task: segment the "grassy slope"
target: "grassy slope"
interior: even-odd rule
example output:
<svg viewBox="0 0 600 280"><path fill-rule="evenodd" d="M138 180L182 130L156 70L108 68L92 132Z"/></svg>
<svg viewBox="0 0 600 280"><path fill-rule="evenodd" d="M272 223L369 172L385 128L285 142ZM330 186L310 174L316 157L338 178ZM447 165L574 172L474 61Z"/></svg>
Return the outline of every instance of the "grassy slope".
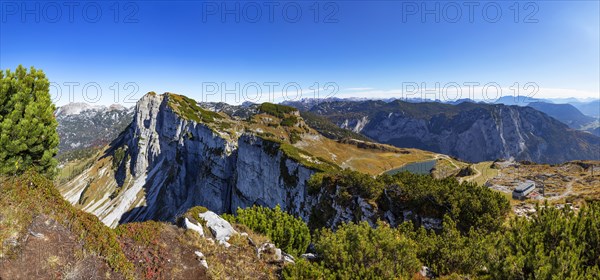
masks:
<svg viewBox="0 0 600 280"><path fill-rule="evenodd" d="M246 130L255 132L266 139L278 142L287 150L297 150L302 154L313 158L312 161L319 161L327 163L332 163L342 168L347 168L374 175L379 174L387 170L397 168L411 162L424 161L434 158L436 154L416 149L403 149L381 144L359 146L351 143L344 143L325 137L308 125L302 117L298 117L298 123L294 126L282 126L281 123L293 113L298 114L292 107L270 104L265 109L261 109L264 113L253 116L247 125ZM299 140L293 141L292 135L300 135ZM261 108L266 107L262 104Z"/></svg>
<svg viewBox="0 0 600 280"><path fill-rule="evenodd" d="M58 222L72 232L84 245L85 251L101 256L113 270L131 278L133 265L125 256L120 247L115 233L99 221L97 217L76 209L63 199L58 190L54 188L52 182L35 173L28 173L19 177L1 178L0 186L2 195L0 199L0 244L5 244L9 240L21 240L27 236L27 229L34 217L43 214ZM4 257L17 253L18 248L3 245L1 253Z"/></svg>
<svg viewBox="0 0 600 280"><path fill-rule="evenodd" d="M229 241L233 246L229 249L202 238L193 231L182 229L170 224L151 221L140 223L133 223L122 225L113 230L101 223L98 218L75 208L65 201L50 181L34 173L28 173L19 177L0 177L0 246L0 278L6 272L12 272L7 278L22 277L28 278L40 270L17 271L15 276L15 262L21 262L23 255L34 253L34 263L27 263L33 268L45 268L44 272L54 275L59 278L74 272L73 262L83 262L90 256L103 262L110 272L111 276L102 274L101 278L110 277L114 279L179 279L191 277L195 279L219 279L223 278L238 279L249 277L256 279L274 279L281 266L256 258L256 248L237 236ZM53 258L37 258L38 250L62 250L71 243L57 244L57 248L49 246L33 248L27 240L35 239L31 229L32 222L42 216L49 221L55 221L67 231L66 235L76 239L75 244L82 244L83 252L67 262L58 258L60 254L56 252L50 252ZM196 258L194 251L202 251L209 262L209 269L205 271ZM267 238L252 232L239 225L237 230L246 231L256 242L268 242ZM94 271L86 271L94 277Z"/></svg>

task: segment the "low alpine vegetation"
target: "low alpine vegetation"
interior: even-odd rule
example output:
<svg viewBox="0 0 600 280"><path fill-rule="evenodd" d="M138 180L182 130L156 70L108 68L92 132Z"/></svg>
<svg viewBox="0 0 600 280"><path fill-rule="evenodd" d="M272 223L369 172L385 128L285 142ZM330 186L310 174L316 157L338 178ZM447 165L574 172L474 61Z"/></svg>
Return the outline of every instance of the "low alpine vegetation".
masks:
<svg viewBox="0 0 600 280"><path fill-rule="evenodd" d="M259 111L263 112L270 115L280 118L284 118L286 114L288 114L292 112L297 111L297 109L293 107L277 104L270 103L266 102L267 103L262 103L259 107Z"/></svg>
<svg viewBox="0 0 600 280"><path fill-rule="evenodd" d="M490 231L498 229L504 221L510 209L509 202L502 194L476 184L467 182L460 183L453 178L439 180L425 175L419 175L403 172L392 175L384 174L376 177L350 170L345 170L337 172L315 174L309 181L309 192L313 194L322 192L334 195L336 202L341 204L348 203L355 197L360 197L368 201L382 212L389 211L399 216L403 216L403 211L408 210L418 215L442 219L444 215L450 215L457 224L458 228L466 233L470 228L483 229ZM315 219L311 219L311 228L317 228L325 225L321 222L329 219L326 209L331 206L323 204L317 210L325 212L321 215L315 215ZM355 220L360 222L360 216Z"/></svg>
<svg viewBox="0 0 600 280"><path fill-rule="evenodd" d="M401 234L399 230L395 229L384 223L379 223L375 229L366 222L356 224L350 223L341 225L335 232L326 228L316 232L314 241L316 254L320 257L320 261L312 263L304 260L299 260L296 265L286 266L283 273L285 279L409 279L418 271L421 263L417 257L417 244L412 240Z"/></svg>
<svg viewBox="0 0 600 280"><path fill-rule="evenodd" d="M223 215L226 219L233 223L243 224L255 232L263 234L270 238L276 246L280 248L287 253L297 256L305 252L311 240L308 226L300 219L286 213L278 205L272 209L267 207L255 206L245 209L237 209L237 216L229 215Z"/></svg>
<svg viewBox="0 0 600 280"><path fill-rule="evenodd" d="M558 209L546 205L538 207L538 212L532 219L521 217L512 218L509 223L491 232L473 229L466 233L459 230L455 221L448 215L444 216L443 229L438 232L414 226L411 222L406 222L394 229L380 221L375 228L365 222L341 224L335 231L324 229L315 231L313 241L317 260L311 261L300 259L293 265L285 266L283 273L284 279L408 279L416 276L421 266L429 267L429 276L442 276L451 279L598 279L600 275L600 251L597 246L600 242L600 203L594 202L576 212L568 208Z"/></svg>

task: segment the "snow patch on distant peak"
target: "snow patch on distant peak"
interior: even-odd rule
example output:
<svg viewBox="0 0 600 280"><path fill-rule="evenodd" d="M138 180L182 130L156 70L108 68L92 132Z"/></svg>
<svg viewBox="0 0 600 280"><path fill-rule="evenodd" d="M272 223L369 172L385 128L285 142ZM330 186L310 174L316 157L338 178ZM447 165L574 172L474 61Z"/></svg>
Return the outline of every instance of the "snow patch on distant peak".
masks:
<svg viewBox="0 0 600 280"><path fill-rule="evenodd" d="M58 108L56 112L56 115L66 116L71 115L77 115L84 111L89 110L101 110L106 108L105 106L97 105L93 105L86 103L76 102L74 103L70 103L65 105Z"/></svg>
<svg viewBox="0 0 600 280"><path fill-rule="evenodd" d="M109 106L108 109L110 111L116 110L119 111L123 110L127 110L128 109L124 106L119 104L113 104Z"/></svg>
<svg viewBox="0 0 600 280"><path fill-rule="evenodd" d="M129 109L119 104L113 104L109 106L99 105L95 105L87 103L79 102L72 102L74 103L69 103L63 106L58 107L56 111L56 116L63 116L78 115L85 111L95 111L99 112L106 111L121 111Z"/></svg>

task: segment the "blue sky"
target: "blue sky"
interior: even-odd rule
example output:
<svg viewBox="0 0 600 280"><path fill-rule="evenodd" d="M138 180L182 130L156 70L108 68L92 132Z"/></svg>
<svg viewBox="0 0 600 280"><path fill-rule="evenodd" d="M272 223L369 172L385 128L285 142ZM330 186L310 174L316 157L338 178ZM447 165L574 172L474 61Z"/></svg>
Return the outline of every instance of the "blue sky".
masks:
<svg viewBox="0 0 600 280"><path fill-rule="evenodd" d="M43 69L53 84L51 92L59 105L72 101L91 101L104 104L133 102L148 91L181 93L199 100L239 103L245 99L256 100L257 84L262 92L260 101L282 101L284 95L281 91L287 85L287 99L298 98L296 87L302 88L302 97L314 97L316 88L320 96L361 97L371 98L420 96L457 98L455 84L461 87L461 97L481 98L481 93L492 83L492 95L513 95L516 82L521 94L532 94L536 97L599 97L600 58L599 1L501 2L479 2L474 6L468 6L473 2L359 1L318 2L314 1L280 2L218 2L208 1L94 2L19 2L1 1L0 6L0 69L12 69L21 64ZM70 99L68 84L78 83ZM470 83L475 94L470 97L465 83ZM273 85L271 96L267 84ZM103 92L97 99L97 88ZM114 100L117 87L120 95Z"/></svg>

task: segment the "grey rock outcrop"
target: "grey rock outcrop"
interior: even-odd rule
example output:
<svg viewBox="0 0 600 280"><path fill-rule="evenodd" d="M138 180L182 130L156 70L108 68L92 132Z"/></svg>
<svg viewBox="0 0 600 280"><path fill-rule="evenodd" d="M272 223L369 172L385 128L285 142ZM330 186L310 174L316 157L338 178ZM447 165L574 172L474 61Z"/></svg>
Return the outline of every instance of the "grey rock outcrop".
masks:
<svg viewBox="0 0 600 280"><path fill-rule="evenodd" d="M317 259L317 256L315 254L311 253L304 253L306 254L302 254L300 257L304 259L312 261Z"/></svg>
<svg viewBox="0 0 600 280"><path fill-rule="evenodd" d="M263 243L257 250L257 257L260 258L264 255L268 255L272 257L273 259L277 261L282 260L283 256L282 255L282 250L278 248L272 243Z"/></svg>
<svg viewBox="0 0 600 280"><path fill-rule="evenodd" d="M236 164L237 178L231 201L231 210L235 211L238 207L243 208L249 205L259 205L274 208L277 204L283 209L308 221L310 210L315 203L314 197L308 196L306 182L316 172L286 157L282 151L278 150L276 144L251 135L245 135L240 138Z"/></svg>
<svg viewBox="0 0 600 280"><path fill-rule="evenodd" d="M113 227L125 222L151 220L174 221L193 206L203 206L216 214L233 213L239 208L245 208L255 205L270 207L280 206L282 210L301 218L312 226L334 228L340 223L365 221L374 226L378 219L384 219L394 226L400 221L410 219L421 224L421 216L404 217L402 206L381 211L375 203L357 195L340 201L340 188L323 188L309 192L308 180L316 171L297 161L281 149L281 144L247 132L242 128L220 129L219 124L191 120L173 107L172 98L183 98L166 94L160 95L149 93L139 100L135 108L132 124L111 145L93 165L59 188L66 199L80 208L97 216L106 224ZM186 227L203 234L208 233L190 220ZM367 118L362 123L369 127Z"/></svg>
<svg viewBox="0 0 600 280"><path fill-rule="evenodd" d="M212 234L218 242L227 242L231 236L237 233L230 223L225 220L215 213L211 211L208 211L203 213L199 214L199 218L206 221L206 225L210 230Z"/></svg>
<svg viewBox="0 0 600 280"><path fill-rule="evenodd" d="M284 252L282 252L282 261L286 263L295 263L295 258L291 255Z"/></svg>
<svg viewBox="0 0 600 280"><path fill-rule="evenodd" d="M197 258L201 265L207 269L208 269L208 264L206 258L203 253L199 251L196 251L194 252Z"/></svg>
<svg viewBox="0 0 600 280"><path fill-rule="evenodd" d="M112 166L101 162L102 158L93 166L59 188L66 199L86 211L96 215L106 224L113 227L124 222L150 220L172 221L191 207L201 205L219 214L254 205L273 206L280 205L284 210L308 220L314 200L307 192L306 182L315 171L287 157L279 148L279 144L241 131L229 134L213 129L209 125L189 120L181 116L169 106L170 95L149 93L140 99L136 105L131 125L114 141L103 157L113 156ZM90 184L102 190L97 196L89 197Z"/></svg>

